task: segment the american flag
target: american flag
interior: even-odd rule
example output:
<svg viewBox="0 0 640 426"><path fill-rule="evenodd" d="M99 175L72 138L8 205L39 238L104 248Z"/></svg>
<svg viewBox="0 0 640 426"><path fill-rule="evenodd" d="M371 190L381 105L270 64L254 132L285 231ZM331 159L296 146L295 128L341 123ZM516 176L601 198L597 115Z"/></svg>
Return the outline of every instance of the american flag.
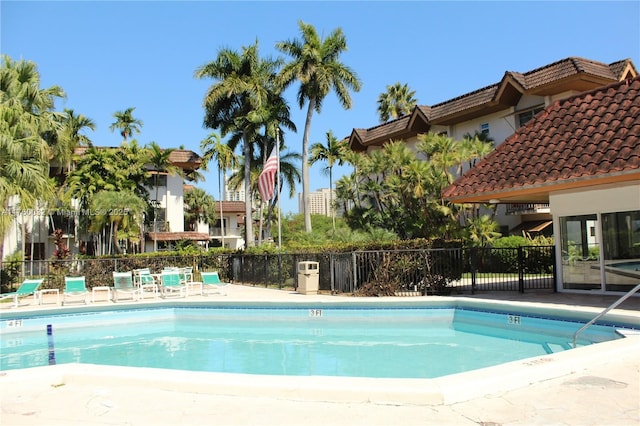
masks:
<svg viewBox="0 0 640 426"><path fill-rule="evenodd" d="M275 186L275 176L277 172L278 168L278 159L276 153L274 149L266 162L262 171L258 179L258 188L261 196L263 200L267 201L272 199L274 194Z"/></svg>

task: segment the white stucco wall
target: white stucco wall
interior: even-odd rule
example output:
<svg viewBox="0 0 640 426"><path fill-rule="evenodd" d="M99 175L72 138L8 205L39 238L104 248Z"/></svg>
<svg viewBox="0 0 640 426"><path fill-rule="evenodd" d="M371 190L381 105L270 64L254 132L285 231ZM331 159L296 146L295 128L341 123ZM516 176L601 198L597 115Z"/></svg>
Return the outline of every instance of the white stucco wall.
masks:
<svg viewBox="0 0 640 426"><path fill-rule="evenodd" d="M550 207L553 218L553 223L556 234L555 242L556 248L556 263L558 270L558 291L565 291L563 282L562 243L560 221L560 217L594 214L599 214L640 210L640 181L635 181L630 183L602 185L583 190L561 191L550 194Z"/></svg>
<svg viewBox="0 0 640 426"><path fill-rule="evenodd" d="M180 232L184 231L184 217L183 194L183 180L180 176L174 175L176 176L169 175L167 178L167 184L166 191L162 194L162 190L166 188L159 188L161 192L162 196L160 199L162 204L160 205L166 207L166 219L169 223L171 232Z"/></svg>
<svg viewBox="0 0 640 426"><path fill-rule="evenodd" d="M554 220L554 226L559 225L556 221L562 216L628 211L640 209L640 180L634 183L603 185L577 191L561 191L550 194L550 207Z"/></svg>

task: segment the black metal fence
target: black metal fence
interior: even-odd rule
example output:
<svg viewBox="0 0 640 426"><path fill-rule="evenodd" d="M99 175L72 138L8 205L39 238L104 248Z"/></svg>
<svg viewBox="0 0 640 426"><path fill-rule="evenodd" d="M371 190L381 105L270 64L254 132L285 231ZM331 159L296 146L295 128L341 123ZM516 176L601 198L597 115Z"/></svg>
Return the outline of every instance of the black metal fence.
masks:
<svg viewBox="0 0 640 426"><path fill-rule="evenodd" d="M431 289L443 287L449 291L456 293L487 291L524 291L536 289L556 290L556 274L554 263L555 255L553 246L532 246L527 247L494 249L490 248L369 251L357 251L348 253L304 254L276 254L258 255L240 254L117 258L107 259L88 259L65 261L40 261L12 263L0 263L3 280L3 291L10 291L20 279L11 276L7 271L18 271L25 276L47 276L45 288L62 288L65 275L85 275L89 287L111 285L113 271L125 271L140 268L149 268L155 273L167 266L192 267L198 277L198 271L218 270L223 279L239 283L267 287L296 289L298 285L297 262L306 261L319 262L319 290L334 293L352 293L373 280L393 279L398 285L398 291L425 294Z"/></svg>

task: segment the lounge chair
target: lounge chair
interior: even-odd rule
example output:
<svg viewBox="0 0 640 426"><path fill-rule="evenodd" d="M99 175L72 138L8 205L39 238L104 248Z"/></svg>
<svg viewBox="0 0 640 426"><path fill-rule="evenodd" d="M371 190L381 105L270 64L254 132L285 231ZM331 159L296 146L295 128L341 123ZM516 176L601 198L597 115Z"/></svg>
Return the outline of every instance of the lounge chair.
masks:
<svg viewBox="0 0 640 426"><path fill-rule="evenodd" d="M144 299L145 292L152 292L155 298L158 296L159 288L158 284L155 278L151 273L150 268L144 268L140 269L133 269L133 278L134 284L140 288L140 298Z"/></svg>
<svg viewBox="0 0 640 426"><path fill-rule="evenodd" d="M186 267L184 268L180 268L181 280L186 286L187 296L189 296L192 288L196 288L196 294L202 295L202 282L198 281L193 281L193 267Z"/></svg>
<svg viewBox="0 0 640 426"><path fill-rule="evenodd" d="M218 272L201 272L202 282L202 294L206 296L207 290L216 292L223 295L227 295L227 289L230 284L231 283L223 282L220 280Z"/></svg>
<svg viewBox="0 0 640 426"><path fill-rule="evenodd" d="M23 281L23 282L15 292L5 293L0 295L0 301L9 298L13 298L14 302L12 307L19 307L19 298L22 297L32 295L34 296L34 302L37 302L39 295L38 291L44 280L45 279L28 279Z"/></svg>
<svg viewBox="0 0 640 426"><path fill-rule="evenodd" d="M163 297L169 294L173 294L178 293L179 296L186 297L187 295L187 286L182 282L181 275L179 270L163 270L161 276L161 292Z"/></svg>
<svg viewBox="0 0 640 426"><path fill-rule="evenodd" d="M65 276L65 288L63 294L62 306L64 305L68 298L83 298L85 304L89 304L89 297L90 293L86 287L86 281L84 276L74 277L69 277Z"/></svg>
<svg viewBox="0 0 640 426"><path fill-rule="evenodd" d="M113 294L113 298L114 302L118 302L119 298L119 294L129 295L133 301L137 301L141 292L140 287L135 285L133 281L132 272L113 272L114 289Z"/></svg>

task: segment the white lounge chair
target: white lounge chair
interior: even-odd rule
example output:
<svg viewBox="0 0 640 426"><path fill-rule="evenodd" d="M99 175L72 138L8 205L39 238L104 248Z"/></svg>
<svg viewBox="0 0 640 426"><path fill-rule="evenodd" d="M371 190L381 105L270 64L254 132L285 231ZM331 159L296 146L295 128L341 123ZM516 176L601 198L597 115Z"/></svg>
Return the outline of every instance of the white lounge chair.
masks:
<svg viewBox="0 0 640 426"><path fill-rule="evenodd" d="M159 292L159 286L151 272L149 268L144 268L140 269L133 269L133 278L134 284L140 288L140 298L144 299L145 292L152 292L154 297L157 297Z"/></svg>
<svg viewBox="0 0 640 426"><path fill-rule="evenodd" d="M67 299L78 298L84 299L84 303L87 304L89 303L89 297L90 293L86 287L86 283L85 276L73 277L69 277L65 276L65 288L63 293L63 297L62 304L63 306L67 301Z"/></svg>
<svg viewBox="0 0 640 426"><path fill-rule="evenodd" d="M38 291L40 286L43 283L44 279L27 279L23 281L23 282L15 292L5 293L0 295L0 300L8 298L12 298L14 300L13 307L19 307L19 298L31 295L35 296L34 297L34 302L37 302L39 295Z"/></svg>
<svg viewBox="0 0 640 426"><path fill-rule="evenodd" d="M219 294L227 295L227 290L230 284L231 283L223 282L220 280L218 272L201 272L202 282L202 294L206 295L208 291L212 291Z"/></svg>
<svg viewBox="0 0 640 426"><path fill-rule="evenodd" d="M180 270L163 270L161 276L161 292L163 297L166 297L166 295L172 295L176 293L180 296L185 297L187 296L187 286L183 282L181 278Z"/></svg>
<svg viewBox="0 0 640 426"><path fill-rule="evenodd" d="M141 291L140 287L135 285L133 281L132 272L113 272L114 289L113 290L113 298L114 302L119 302L119 295L122 294L130 296L133 301L137 301L139 299Z"/></svg>

